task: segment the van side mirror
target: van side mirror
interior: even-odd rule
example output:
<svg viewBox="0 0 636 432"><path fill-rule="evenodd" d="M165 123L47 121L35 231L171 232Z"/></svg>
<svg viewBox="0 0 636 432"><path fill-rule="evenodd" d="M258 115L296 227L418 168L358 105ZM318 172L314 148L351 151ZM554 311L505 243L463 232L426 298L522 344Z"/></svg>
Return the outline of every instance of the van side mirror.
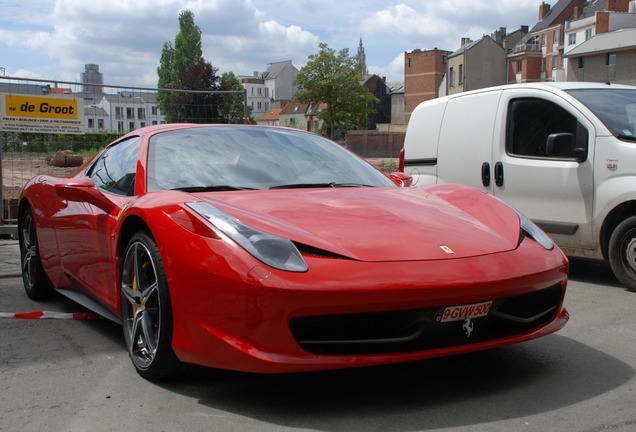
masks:
<svg viewBox="0 0 636 432"><path fill-rule="evenodd" d="M582 148L575 148L574 139L574 135L570 133L555 133L549 135L546 142L546 154L548 157L575 158L577 162L582 162L586 160L587 156L587 151Z"/></svg>

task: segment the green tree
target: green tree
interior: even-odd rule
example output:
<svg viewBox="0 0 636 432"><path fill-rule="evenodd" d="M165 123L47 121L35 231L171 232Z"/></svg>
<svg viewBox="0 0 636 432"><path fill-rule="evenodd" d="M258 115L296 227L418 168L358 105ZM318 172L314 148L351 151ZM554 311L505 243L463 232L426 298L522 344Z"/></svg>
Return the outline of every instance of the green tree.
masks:
<svg viewBox="0 0 636 432"><path fill-rule="evenodd" d="M238 92L236 93L222 93L221 98L220 111L219 113L224 123L244 123L244 117L251 118L252 111L251 107L245 107L244 93L244 89L238 78L233 72L224 72L221 76L219 89L224 92Z"/></svg>
<svg viewBox="0 0 636 432"><path fill-rule="evenodd" d="M159 91L158 100L158 105L169 122L190 122L201 123L218 121L219 115L219 95L212 92L217 90L218 77L216 75L217 69L204 59L202 55L201 30L194 22L194 14L188 10L183 10L179 16L180 31L176 36L173 44L169 42L164 43L159 66L157 70L159 79L158 83L159 89L173 89L179 91ZM191 92L196 90L208 92Z"/></svg>
<svg viewBox="0 0 636 432"><path fill-rule="evenodd" d="M338 131L342 132L355 129L366 129L369 115L379 101L362 83L362 70L355 57L350 57L348 49L342 49L337 53L326 44L321 42L318 54L310 55L307 63L299 72L294 82L299 88L296 94L296 99L301 102L315 104L324 103L326 107L318 112L318 118L324 121L328 128L329 135L333 139Z"/></svg>

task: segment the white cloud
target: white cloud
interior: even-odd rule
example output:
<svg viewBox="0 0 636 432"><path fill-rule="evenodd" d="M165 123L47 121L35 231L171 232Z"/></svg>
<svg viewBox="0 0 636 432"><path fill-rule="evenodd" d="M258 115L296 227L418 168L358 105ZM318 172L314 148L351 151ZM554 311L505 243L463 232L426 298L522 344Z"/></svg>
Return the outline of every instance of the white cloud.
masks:
<svg viewBox="0 0 636 432"><path fill-rule="evenodd" d="M317 52L319 43L324 42L337 51L347 47L351 55L355 54L359 39L363 39L369 71L393 80L403 79L401 58L404 51L435 48L453 50L458 49L461 36L476 39L503 26L513 30L522 24L533 26L538 12L539 0L501 0L495 3L483 0L404 0L400 2L373 0L345 2L333 0L102 0L91 2L84 0L24 0L20 2L0 0L0 64L10 76L19 72L22 76L77 81L86 63L98 64L106 82L118 85L154 86L156 82L156 71L164 42L173 41L178 31L178 14L186 8L194 13L195 23L202 29L203 57L222 72L231 71L238 75L264 70L270 62L290 60L299 68L305 64L308 56Z"/></svg>

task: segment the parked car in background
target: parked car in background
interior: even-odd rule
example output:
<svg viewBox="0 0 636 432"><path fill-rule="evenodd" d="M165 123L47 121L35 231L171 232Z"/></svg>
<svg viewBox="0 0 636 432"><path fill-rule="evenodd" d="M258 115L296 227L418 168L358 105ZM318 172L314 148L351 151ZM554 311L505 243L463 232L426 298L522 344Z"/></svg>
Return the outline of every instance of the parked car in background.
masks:
<svg viewBox="0 0 636 432"><path fill-rule="evenodd" d="M152 380L172 377L184 363L252 372L289 372L375 365L417 360L497 347L540 337L561 329L569 318L563 305L569 261L541 230L509 206L483 192L462 185L436 185L425 188L397 187L409 183L404 173L388 177L337 144L316 135L292 129L243 125L173 125L152 126L134 131L112 143L68 178L37 176L24 187L19 204L19 232L24 285L28 297L40 299L54 290L123 325L124 340L137 373Z"/></svg>
<svg viewBox="0 0 636 432"><path fill-rule="evenodd" d="M527 216L551 236L567 255L607 259L619 281L632 291L636 291L636 87L601 83L556 82L550 83L517 84L471 91L424 102L413 112L407 130L401 162L401 170L413 176L413 185L456 183L471 185L500 198Z"/></svg>

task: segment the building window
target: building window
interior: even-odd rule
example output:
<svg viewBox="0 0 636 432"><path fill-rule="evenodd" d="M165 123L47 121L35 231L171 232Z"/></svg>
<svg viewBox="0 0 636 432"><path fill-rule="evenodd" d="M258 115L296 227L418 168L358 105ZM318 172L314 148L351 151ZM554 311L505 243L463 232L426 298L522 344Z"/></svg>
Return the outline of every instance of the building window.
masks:
<svg viewBox="0 0 636 432"><path fill-rule="evenodd" d="M257 102L257 110L260 111L262 110L262 102Z"/></svg>
<svg viewBox="0 0 636 432"><path fill-rule="evenodd" d="M545 72L546 70L546 59L544 56L541 60L541 67L540 71L542 72Z"/></svg>
<svg viewBox="0 0 636 432"><path fill-rule="evenodd" d="M413 58L409 57L407 59L407 67L409 67L409 69L412 65L412 59Z"/></svg>
<svg viewBox="0 0 636 432"><path fill-rule="evenodd" d="M454 68L452 67L450 67L449 72L449 86L452 87L454 86L454 81L455 75Z"/></svg>
<svg viewBox="0 0 636 432"><path fill-rule="evenodd" d="M559 59L558 55L553 55L552 58L552 68L554 69L558 69L559 67Z"/></svg>
<svg viewBox="0 0 636 432"><path fill-rule="evenodd" d="M459 84L462 84L464 80L463 73L463 64L460 64L459 67L459 74L458 79Z"/></svg>
<svg viewBox="0 0 636 432"><path fill-rule="evenodd" d="M568 43L569 45L573 45L576 44L576 33L570 33L568 37Z"/></svg>
<svg viewBox="0 0 636 432"><path fill-rule="evenodd" d="M516 72L518 73L522 72L522 59L521 61L520 59L516 61Z"/></svg>
<svg viewBox="0 0 636 432"><path fill-rule="evenodd" d="M151 110L152 115L157 115L158 113L157 106L153 106L152 105Z"/></svg>
<svg viewBox="0 0 636 432"><path fill-rule="evenodd" d="M98 129L103 130L104 128L104 120L102 119L98 119Z"/></svg>
<svg viewBox="0 0 636 432"><path fill-rule="evenodd" d="M126 108L126 118L129 119L134 119L134 108Z"/></svg>
<svg viewBox="0 0 636 432"><path fill-rule="evenodd" d="M606 80L609 81L613 81L615 78L615 74L616 60L617 60L615 52L609 52L606 57L607 73Z"/></svg>
<svg viewBox="0 0 636 432"><path fill-rule="evenodd" d="M115 115L116 119L121 119L122 117L122 108L120 107L115 107Z"/></svg>
<svg viewBox="0 0 636 432"><path fill-rule="evenodd" d="M585 40L586 40L590 39L593 35L593 29L589 28L591 29L586 29L585 34Z"/></svg>
<svg viewBox="0 0 636 432"><path fill-rule="evenodd" d="M585 62L583 56L579 57L578 58L578 68L583 70Z"/></svg>
<svg viewBox="0 0 636 432"><path fill-rule="evenodd" d="M90 118L88 120L88 127L89 129L93 129L94 127L94 119Z"/></svg>
<svg viewBox="0 0 636 432"><path fill-rule="evenodd" d="M137 112L139 120L140 119L145 119L145 108L138 108Z"/></svg>
<svg viewBox="0 0 636 432"><path fill-rule="evenodd" d="M266 87L265 90L265 97L269 97L269 87Z"/></svg>
<svg viewBox="0 0 636 432"><path fill-rule="evenodd" d="M131 131L135 129L135 123L133 122L129 122L129 126L128 130Z"/></svg>
<svg viewBox="0 0 636 432"><path fill-rule="evenodd" d="M559 44L560 29L556 29L553 34L553 42L555 45Z"/></svg>
<svg viewBox="0 0 636 432"><path fill-rule="evenodd" d="M543 34L542 36L541 34L541 44L542 46L546 46L547 34Z"/></svg>

